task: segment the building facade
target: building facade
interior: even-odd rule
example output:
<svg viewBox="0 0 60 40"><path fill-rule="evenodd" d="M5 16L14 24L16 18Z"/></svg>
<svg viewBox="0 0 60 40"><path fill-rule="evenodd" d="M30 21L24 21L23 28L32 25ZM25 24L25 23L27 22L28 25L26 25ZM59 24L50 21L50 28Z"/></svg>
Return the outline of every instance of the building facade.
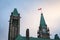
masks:
<svg viewBox="0 0 60 40"><path fill-rule="evenodd" d="M50 37L49 28L48 28L44 18L43 13L41 13L41 16L39 28L37 34L37 38L31 37L29 37L29 29L26 30L26 37L21 36L20 33L20 18L21 18L19 13L18 12L16 8L15 8L13 12L11 13L9 23L9 27L8 40L60 40L59 36L56 34L54 39L50 39Z"/></svg>

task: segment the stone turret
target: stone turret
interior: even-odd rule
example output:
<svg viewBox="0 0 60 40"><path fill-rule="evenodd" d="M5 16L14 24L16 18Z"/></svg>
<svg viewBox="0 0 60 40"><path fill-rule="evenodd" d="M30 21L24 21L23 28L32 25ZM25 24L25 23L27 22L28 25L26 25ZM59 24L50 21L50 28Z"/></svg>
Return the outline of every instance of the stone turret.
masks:
<svg viewBox="0 0 60 40"><path fill-rule="evenodd" d="M27 29L26 32L26 39L29 40L29 29Z"/></svg>

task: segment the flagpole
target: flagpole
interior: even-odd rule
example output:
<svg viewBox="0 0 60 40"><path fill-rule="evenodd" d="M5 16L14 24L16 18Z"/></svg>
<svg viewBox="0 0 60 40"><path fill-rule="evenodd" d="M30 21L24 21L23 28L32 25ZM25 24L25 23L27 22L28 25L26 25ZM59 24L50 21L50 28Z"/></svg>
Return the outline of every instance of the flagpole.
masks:
<svg viewBox="0 0 60 40"><path fill-rule="evenodd" d="M42 8L37 9L39 10L42 15Z"/></svg>
<svg viewBox="0 0 60 40"><path fill-rule="evenodd" d="M41 8L41 12L42 14L42 10Z"/></svg>

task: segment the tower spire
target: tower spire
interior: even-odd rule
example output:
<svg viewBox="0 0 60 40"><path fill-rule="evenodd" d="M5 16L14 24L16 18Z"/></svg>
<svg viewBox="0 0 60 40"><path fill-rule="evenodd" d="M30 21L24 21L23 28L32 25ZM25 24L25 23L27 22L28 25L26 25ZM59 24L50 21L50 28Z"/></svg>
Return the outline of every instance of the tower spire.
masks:
<svg viewBox="0 0 60 40"><path fill-rule="evenodd" d="M38 38L50 38L49 35L49 29L48 29L44 18L43 13L41 13L41 17L40 22L38 33Z"/></svg>
<svg viewBox="0 0 60 40"><path fill-rule="evenodd" d="M43 29L43 26L45 28L46 27L46 23L42 12L41 14L40 25Z"/></svg>
<svg viewBox="0 0 60 40"><path fill-rule="evenodd" d="M13 12L11 14L9 22L9 29L8 40L15 40L16 37L19 33L20 35L20 14L18 14L16 7Z"/></svg>
<svg viewBox="0 0 60 40"><path fill-rule="evenodd" d="M14 8L13 13L12 11L13 16L18 16L19 13L18 12L16 8Z"/></svg>

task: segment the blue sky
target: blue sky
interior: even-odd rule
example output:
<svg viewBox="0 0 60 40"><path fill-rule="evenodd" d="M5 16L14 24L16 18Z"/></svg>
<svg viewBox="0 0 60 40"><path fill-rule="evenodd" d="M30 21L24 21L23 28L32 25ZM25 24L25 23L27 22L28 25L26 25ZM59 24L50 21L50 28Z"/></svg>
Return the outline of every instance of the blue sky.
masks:
<svg viewBox="0 0 60 40"><path fill-rule="evenodd" d="M30 30L30 37L37 37L37 33L40 21L40 13L37 9L41 7L44 15L45 20L50 30L51 38L54 38L54 36L56 33L59 34L60 37L60 30L59 32L60 28L59 30L60 26L60 1L58 0L0 0L0 40L8 40L8 35L9 21L8 23L12 10L13 12L14 8L17 8L18 12L19 12L21 17L23 17L19 20L21 21L20 24L21 24L20 27L20 34L23 36L25 36L25 32L28 27ZM21 32L21 30L22 30L22 31Z"/></svg>

